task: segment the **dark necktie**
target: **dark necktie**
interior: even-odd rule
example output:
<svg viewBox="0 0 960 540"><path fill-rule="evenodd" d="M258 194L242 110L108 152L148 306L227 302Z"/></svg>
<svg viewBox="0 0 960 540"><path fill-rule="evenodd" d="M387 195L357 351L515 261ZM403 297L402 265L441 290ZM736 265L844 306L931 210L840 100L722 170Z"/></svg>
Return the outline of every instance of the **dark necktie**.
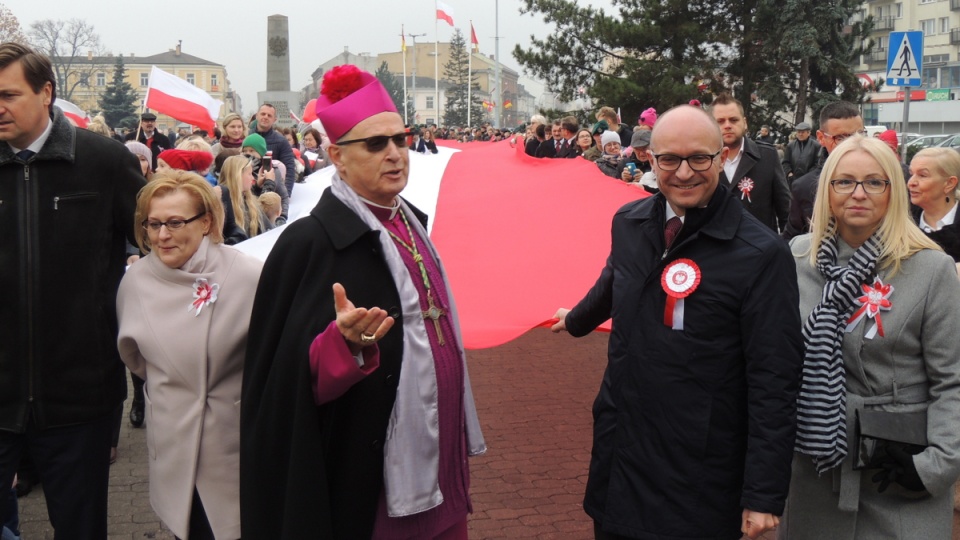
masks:
<svg viewBox="0 0 960 540"><path fill-rule="evenodd" d="M682 226L682 222L680 218L675 216L667 220L664 231L665 245L666 249L670 248Z"/></svg>
<svg viewBox="0 0 960 540"><path fill-rule="evenodd" d="M556 142L556 151L558 154L561 150L561 143L558 139Z"/></svg>
<svg viewBox="0 0 960 540"><path fill-rule="evenodd" d="M35 155L35 152L31 150L23 150L19 152L18 151L17 155L21 160L25 162L29 161L29 159Z"/></svg>

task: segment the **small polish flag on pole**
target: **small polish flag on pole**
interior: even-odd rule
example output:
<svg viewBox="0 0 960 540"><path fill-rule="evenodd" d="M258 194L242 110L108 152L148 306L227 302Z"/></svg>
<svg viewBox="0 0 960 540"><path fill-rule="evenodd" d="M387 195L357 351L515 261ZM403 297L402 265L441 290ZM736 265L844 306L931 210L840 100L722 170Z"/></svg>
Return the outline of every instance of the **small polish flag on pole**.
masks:
<svg viewBox="0 0 960 540"><path fill-rule="evenodd" d="M436 5L436 14L437 20L442 20L448 23L451 27L454 26L453 15L453 11L451 7L445 3L439 0L437 0Z"/></svg>
<svg viewBox="0 0 960 540"><path fill-rule="evenodd" d="M215 99L201 89L176 76L152 66L147 93L144 103L144 107L170 116L179 121L196 126L213 133L223 102Z"/></svg>
<svg viewBox="0 0 960 540"><path fill-rule="evenodd" d="M479 49L479 44L477 36L471 20L470 28L471 26L471 41L472 47L474 51L478 51Z"/></svg>
<svg viewBox="0 0 960 540"><path fill-rule="evenodd" d="M76 126L83 128L87 128L89 123L90 118L86 112L71 102L58 98L54 102L55 106L61 109L65 116L73 122Z"/></svg>

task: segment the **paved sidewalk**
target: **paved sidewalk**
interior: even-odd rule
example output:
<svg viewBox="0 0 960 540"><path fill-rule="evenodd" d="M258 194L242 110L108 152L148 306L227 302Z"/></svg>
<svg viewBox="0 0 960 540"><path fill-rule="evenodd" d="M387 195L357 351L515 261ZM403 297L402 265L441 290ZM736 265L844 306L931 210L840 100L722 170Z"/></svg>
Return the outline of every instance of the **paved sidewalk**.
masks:
<svg viewBox="0 0 960 540"><path fill-rule="evenodd" d="M468 353L470 373L489 452L471 460L471 488L474 510L469 523L470 539L592 540L592 523L581 508L591 449L591 408L606 362L607 334L597 333L577 340L567 335L554 335L545 329L535 329L520 338L501 347ZM145 430L130 428L125 412L117 463L112 466L109 509L110 540L174 539L150 508L148 496ZM53 539L40 488L21 500L24 540ZM774 540L772 532L763 539Z"/></svg>

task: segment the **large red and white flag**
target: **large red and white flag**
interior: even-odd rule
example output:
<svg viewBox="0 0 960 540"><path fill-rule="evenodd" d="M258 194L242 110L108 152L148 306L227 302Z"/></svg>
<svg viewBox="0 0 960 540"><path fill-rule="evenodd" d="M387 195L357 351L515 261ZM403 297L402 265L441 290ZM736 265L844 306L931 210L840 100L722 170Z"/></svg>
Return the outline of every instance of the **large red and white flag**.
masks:
<svg viewBox="0 0 960 540"><path fill-rule="evenodd" d="M534 327L548 325L557 308L574 306L597 280L610 250L610 232L613 215L624 203L648 196L643 189L604 175L595 164L583 159L565 160L537 159L525 154L522 138L513 149L510 142L461 144L438 140L439 153L431 156L410 152L410 179L402 196L430 216L428 231L447 271L457 306L465 348L478 349L496 346L516 338ZM290 222L309 215L335 171L329 166L308 177L291 195L289 210ZM264 260L285 225L237 245L239 249Z"/></svg>
<svg viewBox="0 0 960 540"><path fill-rule="evenodd" d="M53 102L56 107L60 108L66 117L79 127L84 128L88 126L90 119L86 111L83 110L71 102L58 98Z"/></svg>
<svg viewBox="0 0 960 540"><path fill-rule="evenodd" d="M470 25L471 29L471 42L473 51L478 51L479 45L478 40L472 21Z"/></svg>
<svg viewBox="0 0 960 540"><path fill-rule="evenodd" d="M174 75L152 66L147 93L144 106L170 116L179 121L199 127L212 133L216 125L216 120L224 103L212 97L201 89Z"/></svg>
<svg viewBox="0 0 960 540"><path fill-rule="evenodd" d="M436 0L436 14L437 20L442 20L446 22L451 26L454 26L453 13L452 7L445 3L439 0Z"/></svg>

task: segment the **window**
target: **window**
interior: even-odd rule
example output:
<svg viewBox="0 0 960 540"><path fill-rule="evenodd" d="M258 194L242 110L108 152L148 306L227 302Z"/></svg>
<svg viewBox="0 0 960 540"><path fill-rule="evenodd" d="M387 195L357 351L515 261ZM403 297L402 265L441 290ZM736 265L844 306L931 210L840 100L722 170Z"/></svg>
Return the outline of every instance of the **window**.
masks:
<svg viewBox="0 0 960 540"><path fill-rule="evenodd" d="M924 67L922 76L922 80L923 86L929 89L935 89L940 87L938 77L938 68L934 67L928 68Z"/></svg>
<svg viewBox="0 0 960 540"><path fill-rule="evenodd" d="M950 27L950 22L949 17L940 17L939 20L939 33L944 34L949 33Z"/></svg>
<svg viewBox="0 0 960 540"><path fill-rule="evenodd" d="M106 85L105 78L105 74L101 72L96 74L96 86L104 86Z"/></svg>
<svg viewBox="0 0 960 540"><path fill-rule="evenodd" d="M219 90L219 81L218 74L211 74L210 78L210 82L211 90L215 91Z"/></svg>
<svg viewBox="0 0 960 540"><path fill-rule="evenodd" d="M873 50L877 52L882 52L886 51L886 36L877 36L875 46Z"/></svg>
<svg viewBox="0 0 960 540"><path fill-rule="evenodd" d="M897 3L893 4L892 9L891 16L898 19L902 18L903 14L903 7L902 3Z"/></svg>
<svg viewBox="0 0 960 540"><path fill-rule="evenodd" d="M89 74L81 74L80 77L80 84L83 86L89 86Z"/></svg>
<svg viewBox="0 0 960 540"><path fill-rule="evenodd" d="M923 63L926 64L940 63L944 63L949 61L949 54L940 54L938 55L931 55L923 57Z"/></svg>
<svg viewBox="0 0 960 540"><path fill-rule="evenodd" d="M941 68L940 79L940 88L955 88L960 87L960 66L950 66Z"/></svg>
<svg viewBox="0 0 960 540"><path fill-rule="evenodd" d="M142 87L147 87L149 84L149 74L147 73L140 73L140 82L139 86Z"/></svg>
<svg viewBox="0 0 960 540"><path fill-rule="evenodd" d="M924 36L936 35L936 19L926 19L920 21L920 28Z"/></svg>
<svg viewBox="0 0 960 540"><path fill-rule="evenodd" d="M920 4L927 4L935 2L939 0L920 0Z"/></svg>
<svg viewBox="0 0 960 540"><path fill-rule="evenodd" d="M195 77L193 73L188 73L186 76L186 80L189 84L194 85L195 85Z"/></svg>
<svg viewBox="0 0 960 540"><path fill-rule="evenodd" d="M429 110L434 108L434 96L427 96L426 99L426 106L425 108Z"/></svg>

